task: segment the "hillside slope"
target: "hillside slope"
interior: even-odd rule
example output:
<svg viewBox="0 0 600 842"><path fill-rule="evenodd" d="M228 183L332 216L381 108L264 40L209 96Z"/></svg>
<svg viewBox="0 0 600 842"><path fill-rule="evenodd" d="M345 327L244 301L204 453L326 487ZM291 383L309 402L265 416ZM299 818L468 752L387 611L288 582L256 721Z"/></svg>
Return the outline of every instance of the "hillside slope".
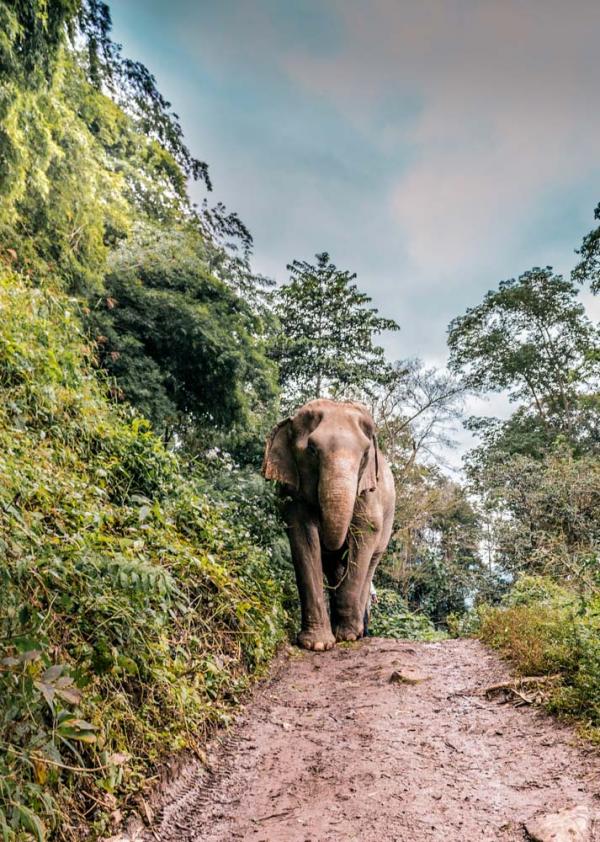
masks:
<svg viewBox="0 0 600 842"><path fill-rule="evenodd" d="M0 839L81 839L86 831L105 832L118 821L117 798L124 804L168 752L183 748L200 749L212 725L224 722L251 675L265 665L282 635L284 617L279 586L270 572L267 552L254 546L238 516L202 493L200 479L167 451L142 418L109 403L107 386L92 367L92 351L80 329L76 302L55 289L39 287L5 267L0 276L0 721Z"/></svg>

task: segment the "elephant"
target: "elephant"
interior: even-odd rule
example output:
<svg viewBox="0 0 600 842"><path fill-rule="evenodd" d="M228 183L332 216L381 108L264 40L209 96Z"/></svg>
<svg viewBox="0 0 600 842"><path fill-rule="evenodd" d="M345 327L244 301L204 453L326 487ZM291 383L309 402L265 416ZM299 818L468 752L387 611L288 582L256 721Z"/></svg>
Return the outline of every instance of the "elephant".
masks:
<svg viewBox="0 0 600 842"><path fill-rule="evenodd" d="M278 481L282 498L282 512L287 528L300 600L302 621L297 644L306 649L320 651L332 649L336 641L352 641L361 638L373 573L388 544L392 532L395 503L394 481L390 467L378 448L373 417L362 403L319 398L309 402L275 426L267 440L262 470L265 479ZM329 612L324 597L324 575L328 584Z"/></svg>

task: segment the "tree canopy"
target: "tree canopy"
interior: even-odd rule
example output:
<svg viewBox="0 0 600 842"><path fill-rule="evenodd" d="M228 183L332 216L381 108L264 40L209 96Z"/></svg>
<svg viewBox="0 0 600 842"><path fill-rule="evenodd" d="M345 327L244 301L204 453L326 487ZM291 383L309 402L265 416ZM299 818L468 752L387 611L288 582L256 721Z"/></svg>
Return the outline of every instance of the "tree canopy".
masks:
<svg viewBox="0 0 600 842"><path fill-rule="evenodd" d="M281 384L287 404L296 405L320 396L353 397L371 393L375 386L386 382L390 372L383 348L375 344L374 337L385 331L395 331L400 328L394 321L379 316L376 308L368 307L372 300L353 283L357 275L337 268L326 253L316 254L316 263L296 260L289 264L290 280L274 294L274 308L281 327L273 342L271 354L279 366Z"/></svg>
<svg viewBox="0 0 600 842"><path fill-rule="evenodd" d="M591 447L598 441L597 414L597 392L600 373L599 332L586 316L575 284L547 268L533 268L518 278L500 282L498 289L487 293L482 303L451 322L448 339L451 369L462 374L468 387L484 391L506 391L512 402L521 401L523 406L504 429L504 440L511 430L522 446L524 437L529 437L534 447L536 438L548 442L564 435L574 446Z"/></svg>
<svg viewBox="0 0 600 842"><path fill-rule="evenodd" d="M140 231L117 250L109 261L103 294L97 298L88 320L97 344L100 362L115 381L123 398L138 407L161 431L184 430L191 426L226 429L235 424L248 426L272 404L277 395L275 366L265 356L265 326L260 316L226 284L208 273L202 238L196 232L184 229L162 230L151 228Z"/></svg>
<svg viewBox="0 0 600 842"><path fill-rule="evenodd" d="M266 326L270 319L263 299L267 282L253 273L250 261L252 237L242 221L222 204L193 206L187 194L187 178L199 179L211 190L207 166L191 154L184 141L181 125L147 68L126 58L110 38L111 21L107 4L93 0L66 3L0 3L0 13L6 25L1 46L6 62L6 84L0 108L0 238L13 267L29 272L38 282L58 278L65 291L78 297L97 348L97 359L113 380L112 396L130 402L151 419L161 433L206 429L205 441L214 440L215 431L229 432L236 427L253 427L259 417L268 424L277 399L275 366L266 356Z"/></svg>

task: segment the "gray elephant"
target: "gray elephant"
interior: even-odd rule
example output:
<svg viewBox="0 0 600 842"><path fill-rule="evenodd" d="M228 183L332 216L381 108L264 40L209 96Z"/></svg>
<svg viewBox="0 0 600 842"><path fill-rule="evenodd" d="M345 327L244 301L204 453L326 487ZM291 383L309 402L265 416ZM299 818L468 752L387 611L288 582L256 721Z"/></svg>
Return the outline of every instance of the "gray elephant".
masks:
<svg viewBox="0 0 600 842"><path fill-rule="evenodd" d="M283 515L287 526L301 605L302 627L297 640L303 648L321 651L332 648L336 641L355 640L362 636L364 616L374 571L387 546L392 530L395 501L394 480L386 460L378 451L373 418L362 404L319 399L306 404L274 428L266 444L263 473L267 479L279 481L284 498ZM329 585L330 611L326 608L323 589L323 573Z"/></svg>

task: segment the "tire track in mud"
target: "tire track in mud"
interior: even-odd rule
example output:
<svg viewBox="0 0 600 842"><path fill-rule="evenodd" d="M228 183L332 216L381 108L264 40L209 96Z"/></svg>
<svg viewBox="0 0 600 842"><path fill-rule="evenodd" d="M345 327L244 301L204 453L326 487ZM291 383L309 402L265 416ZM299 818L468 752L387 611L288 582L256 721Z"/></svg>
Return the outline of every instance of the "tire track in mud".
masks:
<svg viewBox="0 0 600 842"><path fill-rule="evenodd" d="M258 688L236 724L225 738L212 744L210 773L193 763L165 788L153 827L144 837L149 842L229 842L246 839L255 842L381 842L478 841L511 842L528 839L523 824L537 815L576 805L586 805L598 816L592 836L600 840L600 759L597 750L578 742L573 731L536 709L507 705L485 698L485 688L510 676L505 664L477 641L456 640L430 644L372 639L324 653L293 652L270 682ZM389 681L393 673L416 677L416 683Z"/></svg>

